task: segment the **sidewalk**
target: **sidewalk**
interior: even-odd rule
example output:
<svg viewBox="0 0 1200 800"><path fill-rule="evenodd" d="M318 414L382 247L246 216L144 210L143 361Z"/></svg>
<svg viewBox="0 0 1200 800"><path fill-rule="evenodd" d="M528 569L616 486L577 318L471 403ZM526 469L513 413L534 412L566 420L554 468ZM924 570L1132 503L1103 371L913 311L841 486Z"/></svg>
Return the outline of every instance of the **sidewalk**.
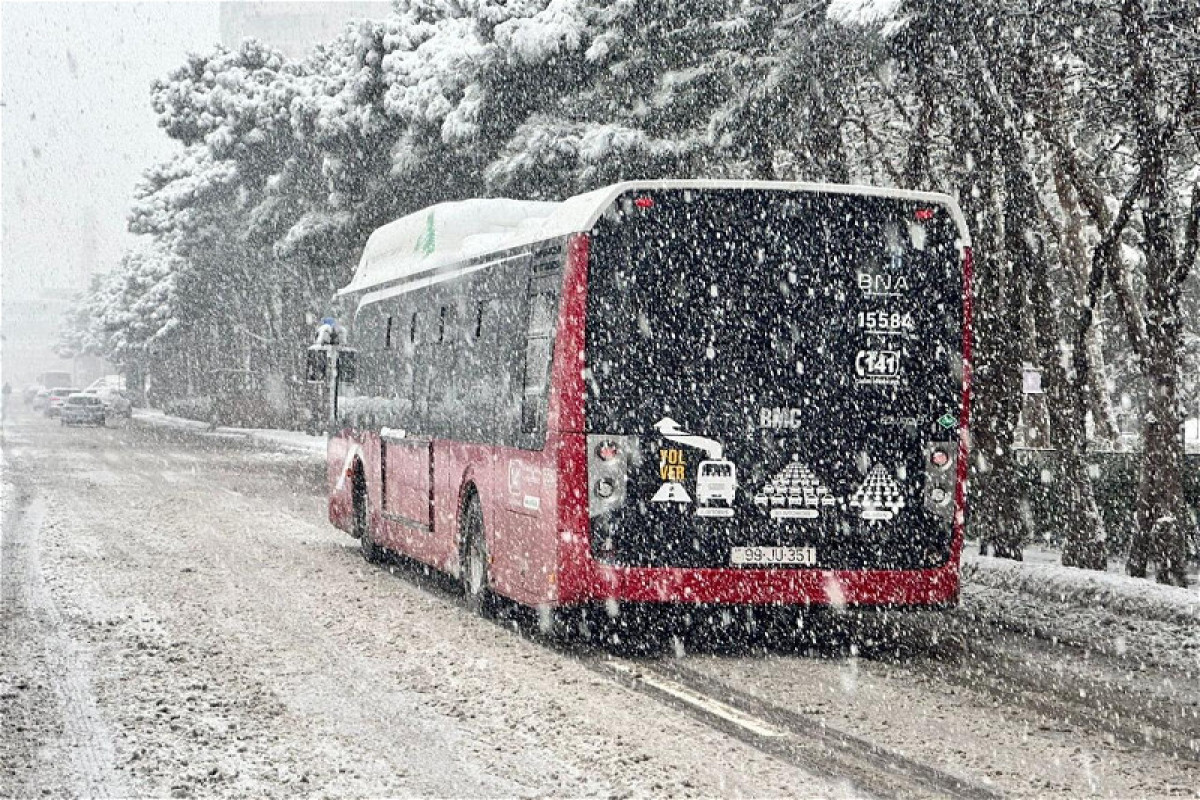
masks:
<svg viewBox="0 0 1200 800"><path fill-rule="evenodd" d="M133 409L133 420L139 424L188 430L197 434L217 438L240 438L265 444L282 447L289 450L309 453L324 460L327 446L326 436L315 436L296 431L239 428L219 426L215 428L205 422L166 415L162 412L154 409Z"/></svg>
<svg viewBox="0 0 1200 800"><path fill-rule="evenodd" d="M1116 614L1166 622L1200 624L1200 587L1194 584L1186 588L1161 585L1152 580L1132 578L1124 574L1068 567L1044 561L1016 561L964 553L962 561L963 584L975 584L1009 592L1016 592L1050 601L1083 608L1102 608Z"/></svg>

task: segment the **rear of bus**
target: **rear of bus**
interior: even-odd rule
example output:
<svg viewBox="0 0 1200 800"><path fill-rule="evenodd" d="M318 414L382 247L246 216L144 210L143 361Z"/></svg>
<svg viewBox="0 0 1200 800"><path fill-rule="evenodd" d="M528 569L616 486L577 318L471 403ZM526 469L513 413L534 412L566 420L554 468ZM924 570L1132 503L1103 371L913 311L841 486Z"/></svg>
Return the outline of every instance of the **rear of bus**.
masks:
<svg viewBox="0 0 1200 800"><path fill-rule="evenodd" d="M937 605L956 602L965 472L969 343L969 246L954 202L943 196L837 190L654 188L626 191L597 222L587 239L584 426L587 452L588 554L572 568L564 565L563 603L613 599L643 603Z"/></svg>

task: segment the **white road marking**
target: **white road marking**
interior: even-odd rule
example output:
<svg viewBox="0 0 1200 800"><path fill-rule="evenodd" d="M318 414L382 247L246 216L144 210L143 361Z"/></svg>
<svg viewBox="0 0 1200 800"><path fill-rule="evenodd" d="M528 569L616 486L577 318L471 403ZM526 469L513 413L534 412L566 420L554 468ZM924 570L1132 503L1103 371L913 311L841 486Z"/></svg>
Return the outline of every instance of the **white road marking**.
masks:
<svg viewBox="0 0 1200 800"><path fill-rule="evenodd" d="M642 672L623 664L611 662L606 665L613 670L668 694L696 708L719 717L762 737L778 738L788 735L786 731L719 701L696 692L683 685L671 680Z"/></svg>

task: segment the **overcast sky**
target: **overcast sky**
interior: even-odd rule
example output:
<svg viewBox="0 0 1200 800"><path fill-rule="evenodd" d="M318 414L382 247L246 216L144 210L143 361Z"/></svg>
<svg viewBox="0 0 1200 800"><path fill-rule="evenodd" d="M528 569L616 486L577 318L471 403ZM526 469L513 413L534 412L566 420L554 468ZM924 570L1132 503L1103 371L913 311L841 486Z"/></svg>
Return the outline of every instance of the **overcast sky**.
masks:
<svg viewBox="0 0 1200 800"><path fill-rule="evenodd" d="M68 297L85 289L90 273L112 269L129 240L124 223L133 188L144 168L171 153L174 146L157 127L149 102L149 84L183 62L188 52L206 50L219 40L217 3L3 3L0 9L2 71L0 75L3 218L2 223L3 363L4 379L24 380L33 363L49 358L49 345Z"/></svg>

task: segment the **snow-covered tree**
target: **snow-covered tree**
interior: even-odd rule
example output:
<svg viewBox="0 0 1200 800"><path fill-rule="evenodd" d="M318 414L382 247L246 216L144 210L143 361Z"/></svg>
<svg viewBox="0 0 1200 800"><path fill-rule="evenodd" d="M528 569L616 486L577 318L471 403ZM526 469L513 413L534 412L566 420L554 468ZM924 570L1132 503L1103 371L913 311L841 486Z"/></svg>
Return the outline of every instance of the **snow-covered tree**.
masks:
<svg viewBox="0 0 1200 800"><path fill-rule="evenodd" d="M1196 259L1200 173L1197 85L1198 17L1190 0L825 0L813 4L779 0L398 0L387 19L357 22L301 60L290 61L257 41L195 55L152 87L151 100L166 134L181 144L178 155L148 169L131 206L130 228L146 239L79 305L64 348L153 361L177 393L231 392L247 414L271 406L260 399L300 393L298 358L313 319L325 315L374 227L434 202L489 194L554 200L622 178L702 176L849 181L948 191L959 198L973 233L977 332L971 526L996 553L1018 558L1027 535L1016 458L1022 363L1042 367L1053 425L1041 433L1056 452L1057 517L1068 564L1097 567L1125 537L1107 538L1088 479L1089 447L1116 438L1113 392L1145 411L1142 487L1131 571L1143 575L1154 561L1160 580L1179 581L1182 520L1178 432L1181 404L1200 360L1197 303L1184 293Z"/></svg>

